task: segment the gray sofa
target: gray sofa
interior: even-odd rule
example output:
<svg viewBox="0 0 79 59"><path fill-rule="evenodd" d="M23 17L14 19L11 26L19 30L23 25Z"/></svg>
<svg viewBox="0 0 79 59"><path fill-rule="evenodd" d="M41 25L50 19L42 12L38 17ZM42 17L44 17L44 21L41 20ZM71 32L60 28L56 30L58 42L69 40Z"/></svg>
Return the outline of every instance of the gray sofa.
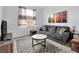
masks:
<svg viewBox="0 0 79 59"><path fill-rule="evenodd" d="M44 25L46 26L42 26L39 30L39 33L44 34L46 34L48 37L48 39L52 40L64 45L72 39L73 37L72 33L70 31L70 27L66 26L56 26Z"/></svg>

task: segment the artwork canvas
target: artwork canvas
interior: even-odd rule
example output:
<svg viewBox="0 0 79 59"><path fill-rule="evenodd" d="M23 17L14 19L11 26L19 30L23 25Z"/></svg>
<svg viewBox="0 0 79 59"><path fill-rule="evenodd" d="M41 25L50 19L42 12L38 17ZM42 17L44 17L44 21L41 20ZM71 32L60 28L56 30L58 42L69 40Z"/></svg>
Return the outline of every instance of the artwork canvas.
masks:
<svg viewBox="0 0 79 59"><path fill-rule="evenodd" d="M51 23L67 23L67 11L61 11L63 12L59 12L48 16L48 22Z"/></svg>

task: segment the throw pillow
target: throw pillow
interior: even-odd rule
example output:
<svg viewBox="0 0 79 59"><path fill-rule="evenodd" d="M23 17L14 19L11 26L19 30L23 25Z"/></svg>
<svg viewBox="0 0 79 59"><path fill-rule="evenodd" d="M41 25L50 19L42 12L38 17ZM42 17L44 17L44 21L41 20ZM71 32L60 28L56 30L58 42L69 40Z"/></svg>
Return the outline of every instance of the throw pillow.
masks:
<svg viewBox="0 0 79 59"><path fill-rule="evenodd" d="M61 31L60 29L59 34L61 34L67 30L63 28L61 28Z"/></svg>
<svg viewBox="0 0 79 59"><path fill-rule="evenodd" d="M62 29L61 27L61 31L64 32L67 30L63 28Z"/></svg>
<svg viewBox="0 0 79 59"><path fill-rule="evenodd" d="M54 30L51 28L50 27L49 33L55 33L55 30Z"/></svg>

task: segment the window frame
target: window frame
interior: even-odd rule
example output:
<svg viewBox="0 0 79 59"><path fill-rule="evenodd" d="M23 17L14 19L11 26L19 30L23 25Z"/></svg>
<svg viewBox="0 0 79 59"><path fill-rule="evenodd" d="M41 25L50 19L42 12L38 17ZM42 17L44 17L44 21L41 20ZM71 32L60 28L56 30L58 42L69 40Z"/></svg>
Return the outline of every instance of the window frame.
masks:
<svg viewBox="0 0 79 59"><path fill-rule="evenodd" d="M33 23L35 22L36 24L36 9L30 9L23 6L19 6L18 9L18 25L20 26L24 26L22 25L28 26L28 24L20 24L20 20L24 19L22 18L23 16L25 20L26 19L27 20L28 19L27 16L28 18L27 14L24 16L21 14L19 13L22 12L21 9L26 9L25 12L25 14L27 9L34 11L33 12L33 16L32 17L34 18L31 18L33 21L32 25L37 25ZM35 13L35 14L34 15L34 13ZM30 17L31 17L31 16L30 15Z"/></svg>

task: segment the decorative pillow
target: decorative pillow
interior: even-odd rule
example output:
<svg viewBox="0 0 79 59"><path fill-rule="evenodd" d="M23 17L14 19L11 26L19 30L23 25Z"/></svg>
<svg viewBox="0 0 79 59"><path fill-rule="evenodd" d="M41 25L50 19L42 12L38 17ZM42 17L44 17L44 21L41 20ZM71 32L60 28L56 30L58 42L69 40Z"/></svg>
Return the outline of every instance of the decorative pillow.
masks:
<svg viewBox="0 0 79 59"><path fill-rule="evenodd" d="M59 33L61 31L61 27L57 27L56 29L56 33Z"/></svg>
<svg viewBox="0 0 79 59"><path fill-rule="evenodd" d="M50 27L49 33L55 33L55 30L54 30L51 28Z"/></svg>
<svg viewBox="0 0 79 59"><path fill-rule="evenodd" d="M59 33L60 34L64 33L60 30Z"/></svg>
<svg viewBox="0 0 79 59"><path fill-rule="evenodd" d="M51 27L46 28L48 29L49 32Z"/></svg>
<svg viewBox="0 0 79 59"><path fill-rule="evenodd" d="M63 28L61 28L61 31L60 29L59 34L61 34L67 30Z"/></svg>
<svg viewBox="0 0 79 59"><path fill-rule="evenodd" d="M62 29L61 27L61 31L64 32L67 30L63 28Z"/></svg>

